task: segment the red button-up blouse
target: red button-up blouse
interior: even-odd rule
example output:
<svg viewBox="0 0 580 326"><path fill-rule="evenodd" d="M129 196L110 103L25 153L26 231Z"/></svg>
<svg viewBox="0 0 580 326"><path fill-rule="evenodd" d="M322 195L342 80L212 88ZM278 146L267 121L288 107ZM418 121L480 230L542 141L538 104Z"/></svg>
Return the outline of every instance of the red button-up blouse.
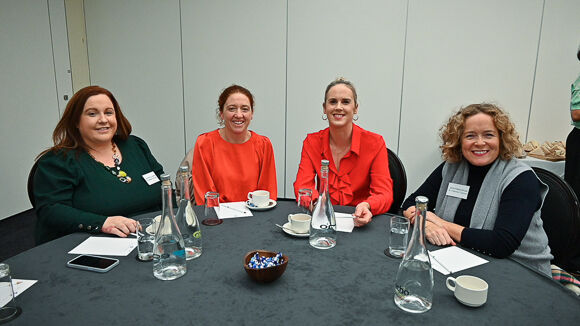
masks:
<svg viewBox="0 0 580 326"><path fill-rule="evenodd" d="M298 196L298 190L304 188L313 189L313 198L318 198L318 192L316 186L319 182L319 176L322 158L330 161L329 172L329 192L333 204L355 206L361 202L369 202L373 216L387 212L393 201L393 185L388 166L388 155L386 145L382 136L365 130L354 124L350 151L340 161L340 170L337 172L330 147L328 128L312 134L308 134L303 144L301 159L294 187L296 196Z"/></svg>

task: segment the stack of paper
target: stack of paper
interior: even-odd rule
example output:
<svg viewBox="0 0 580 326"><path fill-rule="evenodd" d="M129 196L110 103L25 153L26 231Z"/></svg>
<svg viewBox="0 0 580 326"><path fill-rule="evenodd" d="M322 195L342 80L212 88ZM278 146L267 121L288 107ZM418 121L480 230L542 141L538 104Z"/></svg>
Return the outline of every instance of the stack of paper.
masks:
<svg viewBox="0 0 580 326"><path fill-rule="evenodd" d="M456 246L451 246L445 248L433 251L429 251L432 267L444 275L446 275L483 264L489 262Z"/></svg>

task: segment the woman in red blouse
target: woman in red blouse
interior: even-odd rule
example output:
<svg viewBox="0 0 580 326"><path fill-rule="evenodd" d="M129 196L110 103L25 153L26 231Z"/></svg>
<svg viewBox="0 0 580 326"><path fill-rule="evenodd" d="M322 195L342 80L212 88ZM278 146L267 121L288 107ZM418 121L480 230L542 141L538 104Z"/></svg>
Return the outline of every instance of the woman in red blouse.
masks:
<svg viewBox="0 0 580 326"><path fill-rule="evenodd" d="M301 159L294 187L296 196L299 189L308 188L313 190L313 197L318 197L315 182L315 176L317 182L322 158L330 161L329 174L329 191L333 204L355 206L355 226L363 226L371 221L372 216L387 212L393 201L393 185L388 166L388 157L386 145L382 136L365 130L353 123L358 119L358 107L356 91L352 83L344 79L340 78L327 85L323 107L323 120L328 120L330 127L315 133L308 134L303 144Z"/></svg>
<svg viewBox="0 0 580 326"><path fill-rule="evenodd" d="M192 175L194 187L195 200L198 205L204 205L204 194L209 191L220 193L220 202L234 202L247 200L247 193L256 190L266 190L270 192L270 199L277 200L277 189L276 172L273 147L269 139L247 129L253 117L254 107L254 99L250 91L240 85L232 85L224 90L219 97L217 114L219 123L222 128L202 134L197 138L191 161L186 157L188 163L192 161Z"/></svg>

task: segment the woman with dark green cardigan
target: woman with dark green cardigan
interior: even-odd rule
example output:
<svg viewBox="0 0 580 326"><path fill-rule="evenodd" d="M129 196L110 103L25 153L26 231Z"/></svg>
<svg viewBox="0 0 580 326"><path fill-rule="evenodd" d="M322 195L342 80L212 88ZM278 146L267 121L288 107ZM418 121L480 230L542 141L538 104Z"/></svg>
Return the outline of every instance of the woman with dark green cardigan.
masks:
<svg viewBox="0 0 580 326"><path fill-rule="evenodd" d="M163 173L163 168L153 156L145 142L139 138L131 135L131 125L124 116L114 96L106 89L96 86L89 86L78 91L70 100L62 117L55 128L53 135L54 146L39 155L38 168L34 177L34 204L38 217L36 227L36 240L38 244L78 231L113 234L123 238L136 230L137 222L129 217L149 211L158 210L162 207L158 176Z"/></svg>

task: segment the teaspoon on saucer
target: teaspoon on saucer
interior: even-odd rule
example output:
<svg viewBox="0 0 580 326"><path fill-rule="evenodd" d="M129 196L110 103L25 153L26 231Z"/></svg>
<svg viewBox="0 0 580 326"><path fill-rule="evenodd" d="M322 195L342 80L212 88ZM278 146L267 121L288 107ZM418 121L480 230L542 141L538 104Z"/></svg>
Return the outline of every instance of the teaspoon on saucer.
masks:
<svg viewBox="0 0 580 326"><path fill-rule="evenodd" d="M294 233L295 231L289 228L287 228L281 225L277 224L275 224L276 226L280 228L288 231Z"/></svg>

